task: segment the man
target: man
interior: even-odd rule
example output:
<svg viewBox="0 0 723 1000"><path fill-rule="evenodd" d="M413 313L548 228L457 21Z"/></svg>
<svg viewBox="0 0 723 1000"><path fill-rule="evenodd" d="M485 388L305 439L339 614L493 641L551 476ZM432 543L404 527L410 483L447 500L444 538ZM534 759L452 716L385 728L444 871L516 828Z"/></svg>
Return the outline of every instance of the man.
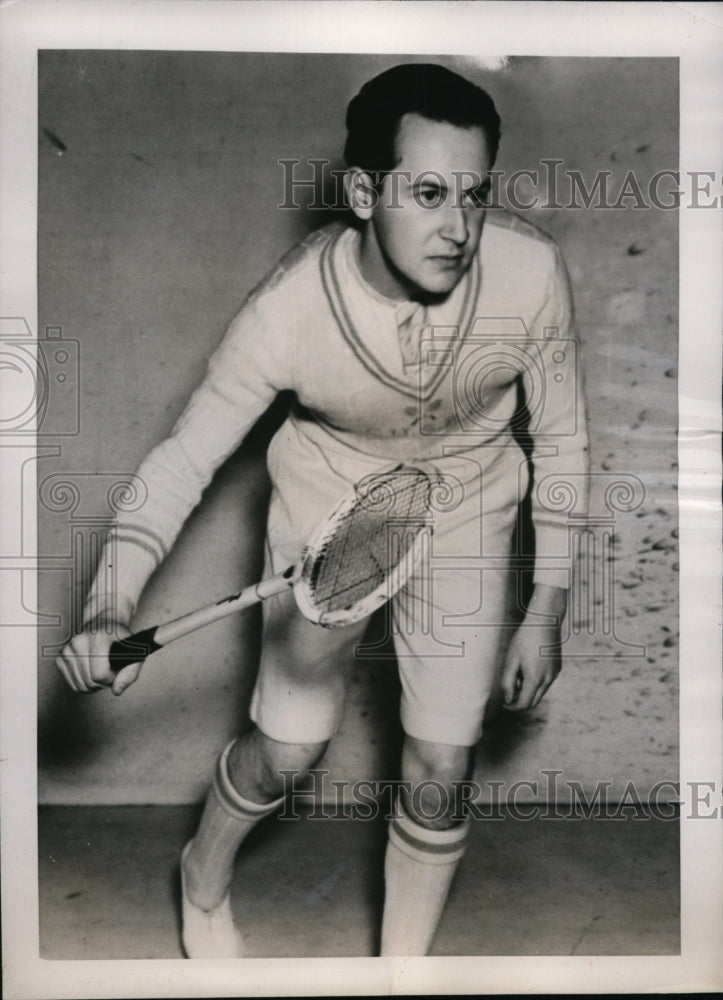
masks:
<svg viewBox="0 0 723 1000"><path fill-rule="evenodd" d="M429 950L466 837L468 824L458 814L455 789L469 774L486 707L500 690L509 710L535 706L560 671L559 657L540 652L558 646L569 578L564 519L533 494L537 557L534 591L521 627L513 627L509 561L512 532L528 479L527 462L511 431L520 381L528 394L535 479L584 473L586 444L571 336L572 314L565 270L554 242L521 220L482 204L499 143L500 121L490 95L441 66L404 64L379 75L348 106L345 185L354 225L323 228L289 253L243 304L169 439L153 450L138 471L150 494L142 511L120 518L87 601L85 631L70 642L57 661L70 686L81 692L108 685L118 695L137 679L141 667L132 664L114 676L108 665L109 632L125 637L143 584L165 555L214 473L281 389L295 393L291 412L269 447L268 464L273 487L267 529L267 573L293 564L319 519L355 482L393 462L428 462L449 486L447 502L433 506L434 547L431 565L423 566L393 600L395 643L402 683L403 791L388 837L382 955L419 955ZM330 631L308 623L287 594L265 604L263 653L251 707L252 726L221 754L198 831L182 854L183 940L188 957L241 957L244 946L231 917L229 894L235 855L247 832L281 803L284 770L305 771L317 763L340 724L355 647L362 638L364 622ZM112 560L117 584L113 594L103 592Z"/></svg>

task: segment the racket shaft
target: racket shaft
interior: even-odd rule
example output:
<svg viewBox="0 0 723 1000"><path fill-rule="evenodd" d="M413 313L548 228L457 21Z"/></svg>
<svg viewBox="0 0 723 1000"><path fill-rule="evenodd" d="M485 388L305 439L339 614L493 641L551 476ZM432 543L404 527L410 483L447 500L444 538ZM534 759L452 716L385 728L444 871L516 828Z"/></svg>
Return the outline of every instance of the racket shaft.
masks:
<svg viewBox="0 0 723 1000"><path fill-rule="evenodd" d="M288 570L283 574L274 576L246 588L241 592L196 610L164 624L139 631L128 637L113 643L109 652L109 662L112 670L117 671L132 663L142 663L149 655L173 641L214 622L287 590L294 584L294 574Z"/></svg>

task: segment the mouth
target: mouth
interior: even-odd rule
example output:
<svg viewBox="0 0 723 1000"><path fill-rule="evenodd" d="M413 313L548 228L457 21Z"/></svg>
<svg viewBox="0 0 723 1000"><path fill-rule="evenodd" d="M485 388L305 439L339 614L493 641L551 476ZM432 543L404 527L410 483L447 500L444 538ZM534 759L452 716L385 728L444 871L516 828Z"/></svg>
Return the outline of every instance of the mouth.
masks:
<svg viewBox="0 0 723 1000"><path fill-rule="evenodd" d="M453 269L459 266L463 261L463 254L455 254L453 255L433 255L428 258L439 266L445 268Z"/></svg>

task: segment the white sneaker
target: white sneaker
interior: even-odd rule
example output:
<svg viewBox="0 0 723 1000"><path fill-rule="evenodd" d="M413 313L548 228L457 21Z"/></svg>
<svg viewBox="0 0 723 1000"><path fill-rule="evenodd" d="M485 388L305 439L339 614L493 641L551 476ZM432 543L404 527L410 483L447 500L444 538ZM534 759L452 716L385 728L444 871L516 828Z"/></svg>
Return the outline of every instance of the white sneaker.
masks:
<svg viewBox="0 0 723 1000"><path fill-rule="evenodd" d="M181 857L182 922L182 941L185 954L188 959L205 958L243 958L245 953L242 936L234 924L230 902L230 893L212 910L206 911L191 902L186 891L184 865L193 842L192 840L186 844Z"/></svg>

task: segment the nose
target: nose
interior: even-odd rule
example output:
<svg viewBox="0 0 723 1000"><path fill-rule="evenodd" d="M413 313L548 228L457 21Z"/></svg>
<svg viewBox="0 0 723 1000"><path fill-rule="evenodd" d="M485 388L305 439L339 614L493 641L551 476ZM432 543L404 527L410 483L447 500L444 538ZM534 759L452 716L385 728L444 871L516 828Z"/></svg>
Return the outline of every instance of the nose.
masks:
<svg viewBox="0 0 723 1000"><path fill-rule="evenodd" d="M463 246L467 241L469 234L468 222L466 212L464 207L460 206L448 205L446 209L444 221L441 230L441 235L455 243L458 246Z"/></svg>

